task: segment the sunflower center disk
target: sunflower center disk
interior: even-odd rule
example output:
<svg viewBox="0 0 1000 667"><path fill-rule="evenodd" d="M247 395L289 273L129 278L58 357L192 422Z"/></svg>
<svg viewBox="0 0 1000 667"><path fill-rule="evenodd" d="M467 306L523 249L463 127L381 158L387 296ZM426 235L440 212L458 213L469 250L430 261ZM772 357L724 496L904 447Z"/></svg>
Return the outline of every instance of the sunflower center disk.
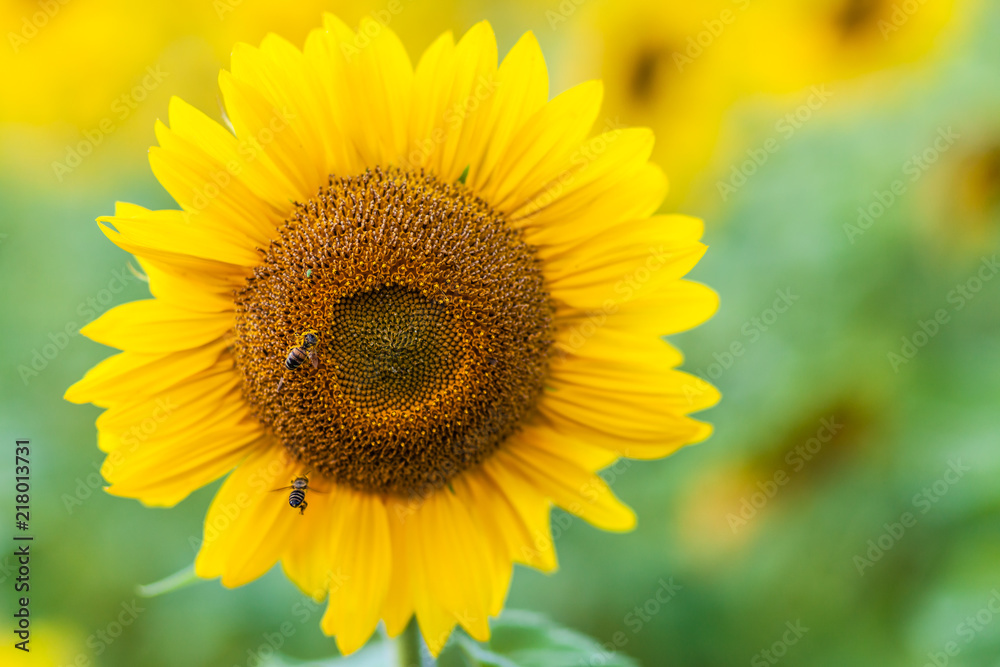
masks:
<svg viewBox="0 0 1000 667"><path fill-rule="evenodd" d="M451 478L483 461L517 430L531 412L541 392L551 351L553 309L534 251L501 216L459 184L445 184L427 175L392 168L334 180L313 199L298 206L237 298L235 354L247 399L258 417L299 461L318 473L359 490L405 496L420 495L447 484ZM315 330L318 341L311 349L303 345L305 331Z"/></svg>

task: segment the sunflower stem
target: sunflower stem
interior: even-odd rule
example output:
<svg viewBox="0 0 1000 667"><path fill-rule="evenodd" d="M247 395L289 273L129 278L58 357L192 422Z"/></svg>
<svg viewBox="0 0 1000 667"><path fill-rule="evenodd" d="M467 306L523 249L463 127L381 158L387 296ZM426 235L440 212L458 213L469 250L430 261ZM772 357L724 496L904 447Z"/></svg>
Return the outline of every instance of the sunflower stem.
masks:
<svg viewBox="0 0 1000 667"><path fill-rule="evenodd" d="M423 663L421 653L421 646L422 642L419 633L418 625L415 617L412 617L405 630L393 640L396 646L398 662L399 667L422 667Z"/></svg>

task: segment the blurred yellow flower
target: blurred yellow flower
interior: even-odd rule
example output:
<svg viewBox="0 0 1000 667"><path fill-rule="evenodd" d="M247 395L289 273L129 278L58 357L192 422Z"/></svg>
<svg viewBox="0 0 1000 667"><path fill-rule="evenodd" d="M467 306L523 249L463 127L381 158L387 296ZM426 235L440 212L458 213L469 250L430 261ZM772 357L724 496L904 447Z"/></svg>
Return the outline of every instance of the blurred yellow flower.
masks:
<svg viewBox="0 0 1000 667"><path fill-rule="evenodd" d="M601 76L608 86L607 124L648 125L658 136L653 158L663 165L672 185L666 207L683 206L701 174L705 174L717 149L728 111L737 103L753 95L793 93L814 84L861 75L884 67L912 61L928 53L956 13L957 0L714 0L698 3L651 0L624 2L594 0L568 15L554 8L546 13L553 29L572 31L572 71L577 76ZM604 49L586 48L596 42Z"/></svg>
<svg viewBox="0 0 1000 667"><path fill-rule="evenodd" d="M744 3L721 0L699 3L664 2L660 0L641 0L637 2L598 2L582 6L580 20L567 21L567 29L575 31L571 41L575 76L600 76L608 88L605 122L606 126L637 125L652 127L658 140L652 157L663 166L672 184L666 207L671 208L683 202L694 179L708 164L715 148L725 113L739 95L743 59L734 35L745 11ZM603 45L603 51L585 47L596 41ZM558 19L550 17L556 29L562 27Z"/></svg>
<svg viewBox="0 0 1000 667"><path fill-rule="evenodd" d="M971 0L771 0L759 3L748 14L748 39L763 48L747 49L747 57L753 59L754 87L763 91L780 93L791 92L809 85L864 75L885 68L914 62L927 55L937 45L950 21L965 13L973 5Z"/></svg>
<svg viewBox="0 0 1000 667"><path fill-rule="evenodd" d="M717 297L703 285L681 280L703 254L701 221L683 216L654 216L667 188L662 171L648 161L654 138L650 130L615 127L589 139L602 102L602 85L592 80L549 100L547 66L533 34L523 36L499 65L492 27L480 22L456 44L449 32L434 41L414 67L394 32L376 19L363 20L357 33L329 14L300 49L271 34L257 48L239 43L220 82L231 133L176 97L149 156L154 173L182 209L154 211L123 203L100 227L118 246L138 256L155 298L116 307L82 330L93 340L125 350L92 369L65 397L109 408L97 421L109 493L167 506L232 470L209 510L195 572L233 587L248 583L280 561L289 577L315 599L330 598L321 626L346 654L360 648L382 618L393 637L415 616L431 652L439 653L456 622L481 641L503 605L514 561L548 571L557 567L548 516L553 503L607 530L629 530L635 518L595 472L621 457L658 458L709 435L710 427L686 415L714 404L719 396L709 384L676 370L682 356L658 336L692 328L715 312Z"/></svg>
<svg viewBox="0 0 1000 667"><path fill-rule="evenodd" d="M294 3L276 3L269 0L184 0L138 3L121 0L18 0L0 4L0 26L4 27L5 48L0 49L0 84L6 92L0 103L0 123L15 122L36 125L65 122L86 130L107 116L122 113L134 102L128 98L135 85L140 85L149 68L169 73L172 89L206 103L215 103L215 74L228 56L232 45L238 41L259 42L268 32L275 32L301 43L323 10L333 9L355 23L365 16L387 25L405 24L407 38L427 41L440 30L436 27L453 8L454 2L435 3L432 8L406 0L363 0L355 1L305 0Z"/></svg>

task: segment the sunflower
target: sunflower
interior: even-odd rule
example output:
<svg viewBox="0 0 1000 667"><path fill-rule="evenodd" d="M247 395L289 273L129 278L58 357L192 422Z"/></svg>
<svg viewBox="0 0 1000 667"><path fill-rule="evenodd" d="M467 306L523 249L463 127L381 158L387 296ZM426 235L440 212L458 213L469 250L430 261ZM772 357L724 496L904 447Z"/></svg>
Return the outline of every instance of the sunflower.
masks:
<svg viewBox="0 0 1000 667"><path fill-rule="evenodd" d="M696 3L673 3L660 0L638 0L634 2L593 3L581 8L581 20L567 21L570 42L582 56L570 59L570 69L581 77L599 73L607 88L607 116L613 122L651 127L659 140L652 158L666 168L672 180L668 203L673 207L685 203L689 191L696 188L697 177L706 171L718 142L726 114L743 91L741 85L761 43L748 48L737 37L744 19L742 10L730 0L714 0ZM595 35L601 35L603 48L599 52L591 47ZM563 27L552 18L554 27Z"/></svg>
<svg viewBox="0 0 1000 667"><path fill-rule="evenodd" d="M755 86L764 91L779 93L793 92L812 84L855 78L883 69L916 62L941 45L951 24L968 20L976 3L972 0L939 0L935 2L921 2L917 0L775 0L747 11L747 37L756 44L766 40L767 46L754 52Z"/></svg>
<svg viewBox="0 0 1000 667"><path fill-rule="evenodd" d="M710 435L710 426L686 416L717 401L713 387L676 369L682 356L658 337L693 327L713 314L718 300L709 288L681 279L703 255L700 220L655 214L667 190L666 177L647 160L654 142L650 130L619 128L591 137L603 95L600 82L586 82L549 100L547 68L535 37L524 34L500 64L490 24L478 23L456 44L448 32L431 44L414 68L398 38L382 23L363 20L357 33L329 14L301 50L271 34L257 48L239 43L220 79L229 130L176 98L149 154L153 172L182 210L151 210L120 202L114 216L98 219L102 232L141 263L154 298L117 306L82 330L90 339L121 349L67 391L66 399L108 408L96 421L109 493L167 507L229 472L208 512L195 572L231 588L254 580L277 563L308 596L329 601L320 625L346 655L362 646L382 619L390 637L401 633L414 615L431 652L439 652L457 622L477 640L489 638L488 617L500 613L515 561L549 572L557 567L548 514L553 504L606 530L630 530L636 520L596 472L622 457L658 458ZM293 479L305 484L305 509L287 494Z"/></svg>

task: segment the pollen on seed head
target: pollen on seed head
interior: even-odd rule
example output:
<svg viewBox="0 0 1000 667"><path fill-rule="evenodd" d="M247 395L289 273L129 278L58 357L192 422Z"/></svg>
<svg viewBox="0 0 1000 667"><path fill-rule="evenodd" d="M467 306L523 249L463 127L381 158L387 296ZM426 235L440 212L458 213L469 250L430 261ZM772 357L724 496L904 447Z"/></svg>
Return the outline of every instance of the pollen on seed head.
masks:
<svg viewBox="0 0 1000 667"><path fill-rule="evenodd" d="M314 198L297 206L237 297L235 350L245 395L255 413L298 461L335 481L365 491L412 497L444 486L458 474L482 462L516 431L532 411L542 389L551 353L553 309L534 250L502 217L460 183L444 183L428 175L391 168L330 181ZM317 364L305 362L289 372L283 363L289 354L308 354ZM314 329L317 341L308 351L302 348L303 333Z"/></svg>

